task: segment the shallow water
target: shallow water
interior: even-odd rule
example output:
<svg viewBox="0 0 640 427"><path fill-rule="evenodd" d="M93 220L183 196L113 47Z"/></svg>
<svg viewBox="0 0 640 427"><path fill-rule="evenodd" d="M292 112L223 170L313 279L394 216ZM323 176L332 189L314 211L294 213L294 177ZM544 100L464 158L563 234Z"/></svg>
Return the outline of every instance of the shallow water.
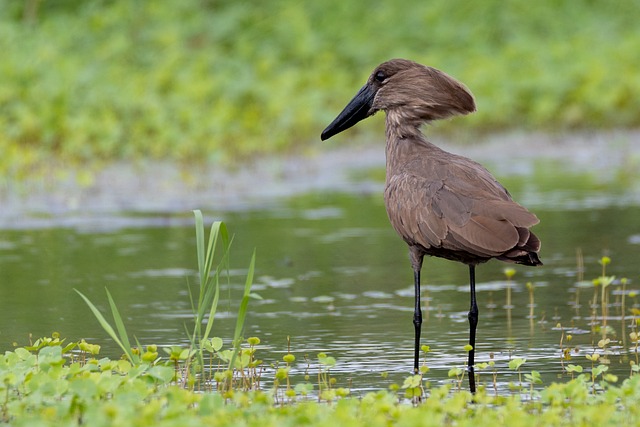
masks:
<svg viewBox="0 0 640 427"><path fill-rule="evenodd" d="M231 286L224 286L213 333L227 339L232 335L236 308L252 250L257 249L257 266L254 290L262 299L251 299L245 336L260 336L259 358L273 364L287 351L287 337L291 337L291 350L297 357L295 375L301 376L307 366L303 357L308 356L313 374L317 353L325 352L339 360L333 371L342 386L350 385L356 390L377 389L401 380L411 370L413 337L412 314L413 295L412 276L405 246L388 224L378 183L348 192L315 192L284 199L265 208L205 212L206 219L225 219L233 235ZM187 284L195 284L196 264L192 215L173 213L113 212L73 221L2 230L0 236L0 326L0 349L27 344L29 333L35 338L57 332L71 340L83 338L104 344L103 354L117 356L118 352L73 288L79 290L106 311L105 286L112 293L131 331L141 343L186 344L185 324L190 325L191 312ZM594 286L578 287L577 249L584 254L584 280L591 280L600 274L599 258L605 254L613 258L607 273L628 278L626 308L638 306L638 299L628 291L638 291L640 251L640 195L636 179L607 178L565 171L555 162L530 163L516 173L504 173L500 178L516 199L536 213L542 222L534 229L543 242L543 268L516 267L515 279L508 285L502 271L508 265L494 261L477 268L480 315L476 362L496 361L499 388L519 378L506 367L510 357L527 358L523 371L539 370L547 383L562 376L560 341L563 327L574 337L569 345L575 348L573 362L589 368L586 357L600 337L592 332L592 313L588 300L593 298ZM433 383L448 381L448 370L465 364L464 346L468 338L468 270L461 264L429 258L423 268L425 319L422 342L431 346L427 361ZM628 352L629 312L621 310L621 291L611 296L608 324L613 327L610 371L626 376L635 354ZM534 285L534 315L530 317L528 281ZM352 177L353 183L381 175L378 170ZM513 288L511 309L505 308L507 287ZM491 383L490 370L480 380Z"/></svg>

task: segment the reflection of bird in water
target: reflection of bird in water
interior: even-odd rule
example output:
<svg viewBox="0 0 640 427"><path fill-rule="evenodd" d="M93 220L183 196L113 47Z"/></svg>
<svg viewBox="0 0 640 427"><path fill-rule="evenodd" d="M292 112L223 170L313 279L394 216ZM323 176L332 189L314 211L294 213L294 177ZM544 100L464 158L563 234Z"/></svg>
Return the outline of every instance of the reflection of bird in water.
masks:
<svg viewBox="0 0 640 427"><path fill-rule="evenodd" d="M447 152L428 142L420 130L421 125L430 121L473 112L476 107L472 95L462 84L439 70L402 59L394 59L379 65L373 72L366 83L333 122L322 132L321 139L325 140L381 110L386 111L386 185L384 194L386 209L392 226L409 246L411 263L414 271L415 289L415 308L413 321L415 328L414 371L418 373L420 332L422 320L420 304L420 273L424 255L430 255L464 263L469 266L470 278L471 306L468 316L470 325L470 349L468 362L470 389L475 393L474 363L475 339L478 316L475 291L475 266L494 258L504 261L532 266L542 265L538 257L541 241L528 229L539 222L536 216L512 200L507 190L481 165L467 158Z"/></svg>

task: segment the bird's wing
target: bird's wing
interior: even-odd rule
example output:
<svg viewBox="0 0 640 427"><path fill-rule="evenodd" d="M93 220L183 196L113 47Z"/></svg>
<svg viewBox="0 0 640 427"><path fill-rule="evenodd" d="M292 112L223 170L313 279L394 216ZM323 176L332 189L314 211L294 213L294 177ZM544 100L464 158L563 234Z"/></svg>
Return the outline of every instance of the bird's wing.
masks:
<svg viewBox="0 0 640 427"><path fill-rule="evenodd" d="M473 162L470 167L457 167L449 163L440 168L438 164L432 164L428 176L405 173L392 177L385 194L388 213L393 226L408 243L415 242L426 248L440 248L456 251L463 251L482 257L498 256L526 242L529 238L528 228L538 223L537 217L512 200L507 191L485 169Z"/></svg>

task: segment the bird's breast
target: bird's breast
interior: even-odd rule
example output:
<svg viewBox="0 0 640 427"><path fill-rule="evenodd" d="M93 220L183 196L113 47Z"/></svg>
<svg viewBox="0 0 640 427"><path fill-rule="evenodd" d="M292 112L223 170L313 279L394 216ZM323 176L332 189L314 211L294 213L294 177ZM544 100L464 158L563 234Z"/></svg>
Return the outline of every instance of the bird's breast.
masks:
<svg viewBox="0 0 640 427"><path fill-rule="evenodd" d="M397 233L410 245L418 244L427 247L440 245L440 236L432 234L426 238L421 225L427 223L427 217L433 214L425 200L425 192L421 185L409 176L402 174L388 176L384 194L384 198L387 214L391 224Z"/></svg>

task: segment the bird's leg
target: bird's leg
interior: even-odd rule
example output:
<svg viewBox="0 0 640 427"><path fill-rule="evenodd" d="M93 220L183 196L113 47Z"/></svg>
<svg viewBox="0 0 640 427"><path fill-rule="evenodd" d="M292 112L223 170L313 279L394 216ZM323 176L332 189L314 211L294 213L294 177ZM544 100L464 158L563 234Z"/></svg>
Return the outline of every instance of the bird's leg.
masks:
<svg viewBox="0 0 640 427"><path fill-rule="evenodd" d="M413 321L415 332L414 362L414 374L419 374L419 359L420 339L421 333L422 315L420 299L420 270L414 270L415 303Z"/></svg>
<svg viewBox="0 0 640 427"><path fill-rule="evenodd" d="M414 357L414 374L419 374L419 362L420 340L422 320L422 315L420 299L421 299L420 282L420 273L424 256L424 254L420 248L414 246L410 246L410 258L414 274L415 303L414 310L413 322L415 330Z"/></svg>
<svg viewBox="0 0 640 427"><path fill-rule="evenodd" d="M472 347L468 353L468 365L469 385L471 393L475 393L476 388L475 383L474 364L475 346L476 330L478 322L478 308L476 300L475 283L475 265L469 265L470 279L470 298L471 296L470 310L468 314L470 328L469 345Z"/></svg>

